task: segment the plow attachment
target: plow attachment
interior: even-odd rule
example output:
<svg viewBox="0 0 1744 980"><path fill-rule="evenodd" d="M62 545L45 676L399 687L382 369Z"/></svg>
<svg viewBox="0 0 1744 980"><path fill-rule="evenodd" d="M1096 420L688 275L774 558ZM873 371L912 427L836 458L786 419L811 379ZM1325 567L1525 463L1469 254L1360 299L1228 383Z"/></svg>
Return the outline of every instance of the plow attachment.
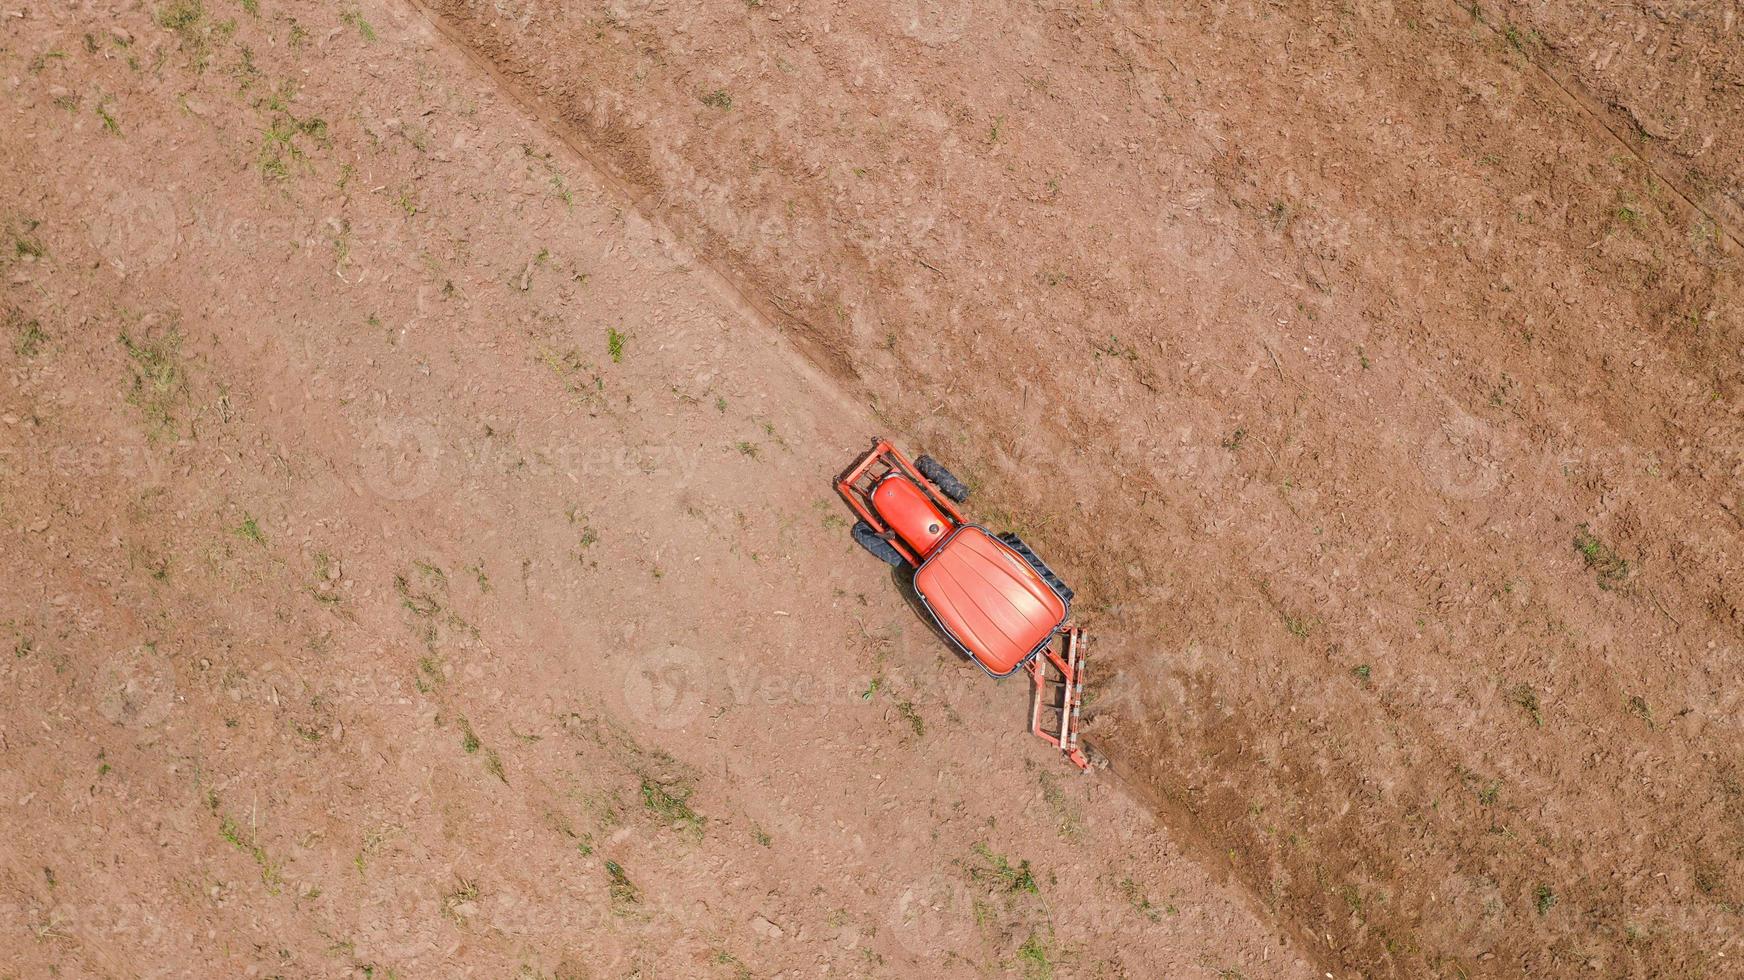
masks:
<svg viewBox="0 0 1744 980"><path fill-rule="evenodd" d="M1032 732L1057 748L1080 770L1088 770L1090 765L1079 738L1083 689L1085 639L1081 628L1067 624L1056 633L1061 643L1052 643L1026 665L1035 686L1032 707Z"/></svg>

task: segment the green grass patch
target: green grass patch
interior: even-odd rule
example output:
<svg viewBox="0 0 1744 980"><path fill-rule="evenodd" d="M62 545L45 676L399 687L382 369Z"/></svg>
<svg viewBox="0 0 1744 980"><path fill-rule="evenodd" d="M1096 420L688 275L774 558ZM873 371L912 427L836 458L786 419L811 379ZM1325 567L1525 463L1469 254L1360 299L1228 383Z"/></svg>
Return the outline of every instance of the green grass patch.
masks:
<svg viewBox="0 0 1744 980"><path fill-rule="evenodd" d="M1130 876L1122 879L1119 885L1120 890L1134 910L1153 923L1159 922L1161 918L1161 910L1154 906L1138 884Z"/></svg>
<svg viewBox="0 0 1744 980"><path fill-rule="evenodd" d="M342 13L341 18L343 22L357 30L360 37L367 43L374 43L378 38L375 30L356 7L348 9Z"/></svg>
<svg viewBox="0 0 1744 980"><path fill-rule="evenodd" d="M1611 590L1622 584L1631 572L1630 563L1624 559L1612 548L1592 533L1588 525L1583 524L1578 527L1573 546L1581 556L1587 569L1593 572L1601 589Z"/></svg>
<svg viewBox="0 0 1744 980"><path fill-rule="evenodd" d="M175 410L185 396L187 383L180 355L181 338L178 331L170 330L152 339L137 341L124 331L118 337L132 363L133 375L131 390L127 398L143 415L149 437L153 440L174 434L177 426Z"/></svg>
<svg viewBox="0 0 1744 980"><path fill-rule="evenodd" d="M924 720L911 701L903 700L896 704L897 710L908 723L915 737L924 737L926 728Z"/></svg>
<svg viewBox="0 0 1744 980"><path fill-rule="evenodd" d="M1017 957L1019 965L1028 980L1051 980L1054 973L1049 944L1038 932L1032 931L1018 950Z"/></svg>
<svg viewBox="0 0 1744 980"><path fill-rule="evenodd" d="M14 224L9 222L7 231L13 241L15 257L21 259L42 259L48 256L47 246L36 233L41 224L38 220L25 218ZM14 309L9 315L9 319L17 319L22 315Z"/></svg>
<svg viewBox="0 0 1744 980"><path fill-rule="evenodd" d="M655 780L645 777L641 781L641 791L644 807L668 826L700 837L706 824L706 818L696 813L689 803L693 790L681 784L663 784Z"/></svg>
<svg viewBox="0 0 1744 980"><path fill-rule="evenodd" d="M414 672L414 678L416 689L422 693L432 693L441 686L445 679L441 665L433 656L427 655L420 658Z"/></svg>
<svg viewBox="0 0 1744 980"><path fill-rule="evenodd" d="M21 317L15 317L13 324L13 351L22 359L32 359L39 355L50 338L42 329L39 321L34 319L25 320Z"/></svg>
<svg viewBox="0 0 1744 980"><path fill-rule="evenodd" d="M229 40L236 30L236 22L232 20L215 20L209 16L202 0L171 0L155 10L154 19L159 26L173 33L177 38L179 50L188 57L191 66L196 72L204 70L209 64L216 49Z"/></svg>
<svg viewBox="0 0 1744 980"><path fill-rule="evenodd" d="M1509 691L1509 701L1528 713L1536 727L1542 727L1543 723L1542 707L1538 695L1528 684L1518 684Z"/></svg>
<svg viewBox="0 0 1744 980"><path fill-rule="evenodd" d="M611 902L614 907L633 905L640 903L640 893L620 864L614 861L608 860L603 863L609 879L608 889Z"/></svg>
<svg viewBox="0 0 1744 980"><path fill-rule="evenodd" d="M1629 697L1626 703L1629 712L1639 718L1651 729L1656 727L1651 708L1647 701L1642 697L1637 695Z"/></svg>
<svg viewBox="0 0 1744 980"><path fill-rule="evenodd" d="M508 784L505 767L498 752L494 749L486 749L484 756L484 767L487 772L505 785Z"/></svg>
<svg viewBox="0 0 1744 980"><path fill-rule="evenodd" d="M1543 916L1557 903L1557 897L1552 889L1547 884L1539 884L1534 891L1534 906L1538 915Z"/></svg>
<svg viewBox="0 0 1744 980"><path fill-rule="evenodd" d="M1034 894L1039 894L1039 887L1028 860L1022 860L1015 866L1003 855L994 852L984 843L976 843L973 851L986 862L985 866L970 869L972 878L977 881L991 884L1002 891Z"/></svg>
<svg viewBox="0 0 1744 980"><path fill-rule="evenodd" d="M289 109L296 93L294 83L287 81L269 95L255 104L266 116L266 123L261 132L261 142L257 157L257 164L265 180L286 180L292 175L292 165L304 161L308 153L303 144L310 143L319 148L329 143L327 122L319 117L300 118Z"/></svg>
<svg viewBox="0 0 1744 980"><path fill-rule="evenodd" d="M250 855L259 869L261 881L271 893L278 894L283 879L281 865L272 859L263 847L250 836L232 817L226 815L221 818L219 831L222 838L238 849Z"/></svg>
<svg viewBox="0 0 1744 980"><path fill-rule="evenodd" d="M564 352L558 352L542 347L536 354L537 359L556 375L567 391L585 400L599 397L604 389L604 379L595 365L585 359L579 351L573 348Z"/></svg>
<svg viewBox="0 0 1744 980"><path fill-rule="evenodd" d="M123 133L118 121L109 108L107 99L98 102L94 108L95 114L99 117L103 130L107 133L118 136Z"/></svg>

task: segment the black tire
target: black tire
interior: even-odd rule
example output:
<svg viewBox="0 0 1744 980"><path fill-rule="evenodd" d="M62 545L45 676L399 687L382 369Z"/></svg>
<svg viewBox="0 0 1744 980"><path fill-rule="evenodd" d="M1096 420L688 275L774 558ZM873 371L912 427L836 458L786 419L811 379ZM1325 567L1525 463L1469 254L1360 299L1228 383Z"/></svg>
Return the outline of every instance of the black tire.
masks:
<svg viewBox="0 0 1744 980"><path fill-rule="evenodd" d="M1015 550L1056 591L1065 602L1069 604L1075 596L1075 592L1065 584L1039 556L1015 533L1004 533L996 537Z"/></svg>
<svg viewBox="0 0 1744 980"><path fill-rule="evenodd" d="M923 476L939 488L951 500L960 503L965 501L970 495L970 489L939 463L928 455L922 455L916 461L915 466Z"/></svg>
<svg viewBox="0 0 1744 980"><path fill-rule="evenodd" d="M851 530L852 537L859 545L871 554L892 567L901 567L907 562L890 542L882 538L864 521L856 521Z"/></svg>

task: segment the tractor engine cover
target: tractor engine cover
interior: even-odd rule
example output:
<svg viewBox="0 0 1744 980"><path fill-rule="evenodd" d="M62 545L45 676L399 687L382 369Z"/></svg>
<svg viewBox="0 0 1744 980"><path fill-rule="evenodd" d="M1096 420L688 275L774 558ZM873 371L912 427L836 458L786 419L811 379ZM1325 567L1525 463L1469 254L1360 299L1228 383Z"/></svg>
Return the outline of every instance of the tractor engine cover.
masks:
<svg viewBox="0 0 1744 980"><path fill-rule="evenodd" d="M880 481L870 494L871 505L880 517L918 555L925 558L955 526L940 510L920 487L900 473L891 473Z"/></svg>
<svg viewBox="0 0 1744 980"><path fill-rule="evenodd" d="M1020 554L979 526L968 524L955 533L918 567L913 580L914 589L940 626L983 668L996 677L1008 675L1032 659L1064 623L1070 613L1067 601Z"/></svg>

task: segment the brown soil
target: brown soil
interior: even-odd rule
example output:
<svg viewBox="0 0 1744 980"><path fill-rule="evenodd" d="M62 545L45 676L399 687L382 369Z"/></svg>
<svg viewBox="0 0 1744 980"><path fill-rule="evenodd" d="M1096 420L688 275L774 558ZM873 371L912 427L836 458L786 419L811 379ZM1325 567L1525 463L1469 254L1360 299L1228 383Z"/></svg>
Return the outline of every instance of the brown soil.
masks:
<svg viewBox="0 0 1744 980"><path fill-rule="evenodd" d="M406 9L275 6L42 11L6 21L4 385L0 393L0 506L4 551L0 800L11 839L0 848L0 976L524 977L1151 975L1311 975L1235 882L1219 883L1112 780L1079 778L1020 727L1028 717L1022 686L990 684L934 642L876 566L852 545L828 483L875 425L657 226L637 214Z"/></svg>
<svg viewBox="0 0 1744 980"><path fill-rule="evenodd" d="M4 524L11 572L0 613L16 637L4 688L6 945L28 973L450 971L628 974L1255 976L1729 976L1744 953L1744 587L1744 317L1739 272L1739 21L1735 4L1472 8L1449 2L1131 4L524 2L209 7L182 0L154 8L34 10L7 22L7 194ZM877 429L942 458L977 488L976 514L1024 533L1077 589L1095 639L1093 733L1111 768L1082 781L1018 728L1025 697L954 662L847 537L827 481Z"/></svg>
<svg viewBox="0 0 1744 980"><path fill-rule="evenodd" d="M1744 130L1726 122L1744 117L1744 45L1738 42L1744 29L1744 9L1736 3L1674 3L1641 1L1609 8L1574 4L1545 4L1506 0L1486 22L1512 45L1526 53L1548 77L1654 168L1656 175L1738 246L1744 233Z"/></svg>

